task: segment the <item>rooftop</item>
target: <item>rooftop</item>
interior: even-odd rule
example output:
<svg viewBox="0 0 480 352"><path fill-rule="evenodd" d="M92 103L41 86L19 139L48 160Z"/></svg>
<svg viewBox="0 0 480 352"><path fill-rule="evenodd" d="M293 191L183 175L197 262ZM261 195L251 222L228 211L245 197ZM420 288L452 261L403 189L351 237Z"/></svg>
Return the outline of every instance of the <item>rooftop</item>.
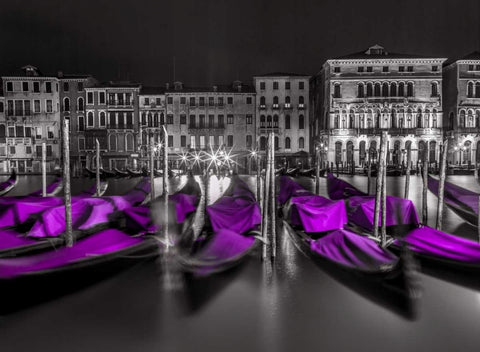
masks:
<svg viewBox="0 0 480 352"><path fill-rule="evenodd" d="M140 94L147 95L165 94L166 88L164 87L148 87L142 86L141 89Z"/></svg>
<svg viewBox="0 0 480 352"><path fill-rule="evenodd" d="M367 49L359 52L349 54L335 58L330 59L333 60L344 60L367 59L404 59L431 58L431 57L415 54L393 53L386 51L385 48L377 44Z"/></svg>
<svg viewBox="0 0 480 352"><path fill-rule="evenodd" d="M255 88L251 85L246 85L239 81L236 81L231 84L215 85L207 87L194 87L186 86L181 82L175 82L172 84L167 84L165 91L169 93L181 92L188 93L213 93L217 92L226 93L255 93Z"/></svg>
<svg viewBox="0 0 480 352"><path fill-rule="evenodd" d="M283 72L273 72L264 74L258 75L253 76L255 77L310 77L310 75L304 74L295 73Z"/></svg>

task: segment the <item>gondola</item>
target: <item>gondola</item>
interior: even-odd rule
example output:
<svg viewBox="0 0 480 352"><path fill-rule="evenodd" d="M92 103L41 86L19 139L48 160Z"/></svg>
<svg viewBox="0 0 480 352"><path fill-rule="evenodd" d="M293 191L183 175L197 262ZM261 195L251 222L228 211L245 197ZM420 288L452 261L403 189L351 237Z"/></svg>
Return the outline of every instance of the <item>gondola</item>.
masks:
<svg viewBox="0 0 480 352"><path fill-rule="evenodd" d="M261 222L260 209L253 194L245 183L237 175L233 175L231 183L224 195L211 205L207 206L208 222L204 229L207 236L198 238L189 245L182 246L178 256L178 260L182 269L191 278L200 278L230 269L244 261L257 247L260 241L258 237L258 227Z"/></svg>
<svg viewBox="0 0 480 352"><path fill-rule="evenodd" d="M286 168L284 167L282 167L275 170L275 175L277 176L284 175L286 171Z"/></svg>
<svg viewBox="0 0 480 352"><path fill-rule="evenodd" d="M6 194L12 190L17 184L18 183L18 179L17 174L14 169L13 169L8 180L4 181L5 182L0 183L0 196L2 196Z"/></svg>
<svg viewBox="0 0 480 352"><path fill-rule="evenodd" d="M59 176L57 176L55 180L51 183L46 186L46 196L48 197L52 197L58 195L63 188L63 178ZM37 190L37 191L30 193L29 196L42 196L43 194L43 190Z"/></svg>
<svg viewBox="0 0 480 352"><path fill-rule="evenodd" d="M404 271L405 265L402 258L383 248L370 238L355 233L342 227L347 223L346 210L340 211L332 205L337 204L343 205L342 201L332 201L320 196L312 194L287 177L282 177L280 181L280 194L278 200L282 207L282 215L284 228L299 250L321 264L333 265L342 270L376 283L401 297L414 298L417 294L416 287L411 286L410 273Z"/></svg>
<svg viewBox="0 0 480 352"><path fill-rule="evenodd" d="M327 186L328 194L331 199L344 199L347 210L349 224L355 231L371 233L374 226L375 200L375 196L367 195L352 185L334 176L331 173L327 175ZM414 205L411 200L393 196L386 196L386 225L388 234L398 236L406 233L419 225L419 219ZM381 217L379 215L379 226L380 226Z"/></svg>
<svg viewBox="0 0 480 352"><path fill-rule="evenodd" d="M453 184L449 182L445 181L444 192L444 201L446 205L460 217L471 224L477 226L478 222L478 201L480 194L474 192ZM430 176L428 178L428 189L438 197L439 187L439 180L438 180Z"/></svg>
<svg viewBox="0 0 480 352"><path fill-rule="evenodd" d="M138 171L130 169L131 168L126 168L126 169L128 173L131 177L137 177L142 176L142 171Z"/></svg>
<svg viewBox="0 0 480 352"><path fill-rule="evenodd" d="M0 258L0 289L2 293L2 301L0 305L0 313L5 314L14 312L40 302L52 299L98 281L121 270L126 269L137 263L160 255L158 243L155 239L141 236L133 237L117 229L106 229L79 240L71 248L65 247L42 253L27 256L12 258Z"/></svg>
<svg viewBox="0 0 480 352"><path fill-rule="evenodd" d="M284 175L288 176L295 177L297 176L300 170L301 169L297 167L295 168L289 168L286 170Z"/></svg>
<svg viewBox="0 0 480 352"><path fill-rule="evenodd" d="M124 171L120 170L116 167L113 168L115 169L113 169L116 175L116 177L120 177L118 178L124 177L128 177L131 175L127 172L129 171Z"/></svg>
<svg viewBox="0 0 480 352"><path fill-rule="evenodd" d="M112 178L117 176L117 174L116 172L112 170L108 170L101 168L101 176L103 176L105 178Z"/></svg>
<svg viewBox="0 0 480 352"><path fill-rule="evenodd" d="M88 167L84 167L86 168L84 169L87 175L87 176L92 177L96 177L96 170L93 170ZM100 171L100 177L102 173L102 172L101 168Z"/></svg>
<svg viewBox="0 0 480 352"><path fill-rule="evenodd" d="M30 211L31 206L38 211L39 206L24 203L20 206L14 205L7 214L2 214L2 223L9 225L16 225L16 228L0 229L0 257L9 257L42 251L62 246L64 242L61 236L65 231L65 206L61 204L54 205L46 209L42 209L40 214ZM98 197L94 198L88 197L82 198L72 202L72 226L74 239L77 240L107 227L113 222L117 220L122 211L130 207L138 205L145 200L150 191L149 180L143 180L125 195L119 196ZM31 213L25 214L27 209ZM6 222L10 220L11 224Z"/></svg>
<svg viewBox="0 0 480 352"><path fill-rule="evenodd" d="M314 177L316 172L315 168L311 168L309 169L302 169L298 171L298 175L296 176L310 177Z"/></svg>

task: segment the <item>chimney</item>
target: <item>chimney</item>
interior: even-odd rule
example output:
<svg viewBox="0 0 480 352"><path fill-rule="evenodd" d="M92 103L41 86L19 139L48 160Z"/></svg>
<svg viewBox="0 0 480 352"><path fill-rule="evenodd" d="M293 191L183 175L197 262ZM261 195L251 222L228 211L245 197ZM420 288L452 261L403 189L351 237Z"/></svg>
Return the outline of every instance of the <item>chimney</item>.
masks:
<svg viewBox="0 0 480 352"><path fill-rule="evenodd" d="M58 78L63 78L63 71L58 71L57 74Z"/></svg>
<svg viewBox="0 0 480 352"><path fill-rule="evenodd" d="M218 87L215 85L213 87L213 91L216 92L217 92Z"/></svg>
<svg viewBox="0 0 480 352"><path fill-rule="evenodd" d="M169 83L167 83L165 84L166 90L169 90L170 86Z"/></svg>
<svg viewBox="0 0 480 352"><path fill-rule="evenodd" d="M174 82L174 89L177 90L182 90L183 88L183 83L179 81L175 81L177 82Z"/></svg>

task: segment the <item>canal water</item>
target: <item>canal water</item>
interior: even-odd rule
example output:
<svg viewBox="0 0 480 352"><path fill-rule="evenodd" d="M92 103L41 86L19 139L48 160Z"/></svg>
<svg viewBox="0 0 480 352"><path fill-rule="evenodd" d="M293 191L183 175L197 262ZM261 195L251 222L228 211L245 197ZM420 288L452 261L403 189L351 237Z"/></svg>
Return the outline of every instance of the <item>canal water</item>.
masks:
<svg viewBox="0 0 480 352"><path fill-rule="evenodd" d="M160 261L145 262L78 292L8 315L0 316L0 351L291 351L314 350L325 351L477 351L480 345L480 279L439 270L425 270L419 273L422 295L416 305L417 316L408 316L394 305L387 303L388 297L365 293L361 286L317 265L299 251L281 230L278 234L278 257L272 266L261 262L255 254L243 265L235 270L198 282L184 281L183 286L175 291L165 290L165 275L160 266ZM447 208L444 219L444 230L465 237L476 238L476 227L466 224ZM39 188L40 177L21 177L15 192L22 193ZM418 176L411 176L410 196L421 213L421 181ZM480 185L470 176L449 176L449 180L480 193ZM388 194L403 196L404 177L388 177ZM121 194L134 184L133 180L112 180L108 194ZM210 198L212 202L228 187L228 178L219 183L213 178ZM428 196L429 225L434 226L436 199L430 192ZM93 184L93 179L74 179L72 188L77 192ZM366 190L366 176L342 177L361 189ZM302 184L313 190L312 179L300 179ZM322 178L321 191L326 196L326 181ZM250 186L255 189L254 178L246 178ZM161 180L156 179L156 189L161 193Z"/></svg>

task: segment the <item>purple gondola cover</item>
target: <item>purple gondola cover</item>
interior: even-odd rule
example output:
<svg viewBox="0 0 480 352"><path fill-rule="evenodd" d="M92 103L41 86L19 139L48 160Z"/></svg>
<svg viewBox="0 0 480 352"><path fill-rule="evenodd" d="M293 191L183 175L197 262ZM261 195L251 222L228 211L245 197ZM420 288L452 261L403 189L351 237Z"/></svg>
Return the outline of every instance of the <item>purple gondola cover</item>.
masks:
<svg viewBox="0 0 480 352"><path fill-rule="evenodd" d="M403 239L408 245L410 249L416 252L444 259L476 264L480 263L480 244L476 242L440 231L427 226L424 226L413 230L406 235ZM401 244L400 240L396 240L397 245Z"/></svg>
<svg viewBox="0 0 480 352"><path fill-rule="evenodd" d="M47 195L52 193L53 192L63 184L63 180L61 177L57 177L53 182L47 185L46 189L46 193ZM38 190L29 194L31 196L42 196L43 193L42 190Z"/></svg>
<svg viewBox="0 0 480 352"><path fill-rule="evenodd" d="M6 229L0 229L0 250L4 250L12 248L17 248L30 245L37 243L37 241L30 239L26 238L23 234L20 234L14 230Z"/></svg>
<svg viewBox="0 0 480 352"><path fill-rule="evenodd" d="M366 271L373 271L386 270L391 268L397 263L398 258L390 252L384 249L372 240L367 237L358 235L347 230L340 229L330 233L319 239L315 240L311 240L310 244L311 250L333 262L349 267Z"/></svg>
<svg viewBox="0 0 480 352"><path fill-rule="evenodd" d="M391 196L386 196L386 226L401 225L418 225L419 221L417 213L413 202L407 199ZM373 224L375 209L375 196L356 196L348 198L347 202L348 221L369 231L373 231ZM378 226L381 226L381 217L379 215Z"/></svg>
<svg viewBox="0 0 480 352"><path fill-rule="evenodd" d="M327 178L327 189L329 198L333 200L338 200L347 198L353 196L367 196L367 194L361 191L352 185L347 182L335 177L332 173L328 173Z"/></svg>
<svg viewBox="0 0 480 352"><path fill-rule="evenodd" d="M6 227L17 226L23 223L28 219L30 215L38 213L63 203L63 199L51 197L46 198L34 197L29 197L28 199L24 199L21 201L15 202L8 204L2 204L0 207L0 227Z"/></svg>
<svg viewBox="0 0 480 352"><path fill-rule="evenodd" d="M255 200L255 197L246 184L240 178L236 177L232 180L233 184L231 196L223 196L215 203L207 207L207 211L214 233L223 229L227 229L242 234L260 224L261 222L261 216L260 209Z"/></svg>
<svg viewBox="0 0 480 352"><path fill-rule="evenodd" d="M278 197L279 203L284 204L284 212L291 225L302 225L306 233L319 232L323 232L342 228L348 221L345 205L343 201L333 201L321 196L313 195L288 177L282 176L280 180L280 193ZM287 204L284 200L288 200Z"/></svg>
<svg viewBox="0 0 480 352"><path fill-rule="evenodd" d="M446 203L456 207L466 208L473 213L478 214L478 201L480 194L474 192L461 187L455 185L449 182L445 182L444 191L444 200ZM438 196L439 188L439 180L433 178L429 176L428 179L428 187L431 192Z"/></svg>
<svg viewBox="0 0 480 352"><path fill-rule="evenodd" d="M42 271L61 267L94 257L116 252L138 244L144 240L141 238L134 238L116 229L108 229L92 235L75 243L72 248L64 247L51 251L35 255L20 257L16 258L0 259L0 279L9 279Z"/></svg>

